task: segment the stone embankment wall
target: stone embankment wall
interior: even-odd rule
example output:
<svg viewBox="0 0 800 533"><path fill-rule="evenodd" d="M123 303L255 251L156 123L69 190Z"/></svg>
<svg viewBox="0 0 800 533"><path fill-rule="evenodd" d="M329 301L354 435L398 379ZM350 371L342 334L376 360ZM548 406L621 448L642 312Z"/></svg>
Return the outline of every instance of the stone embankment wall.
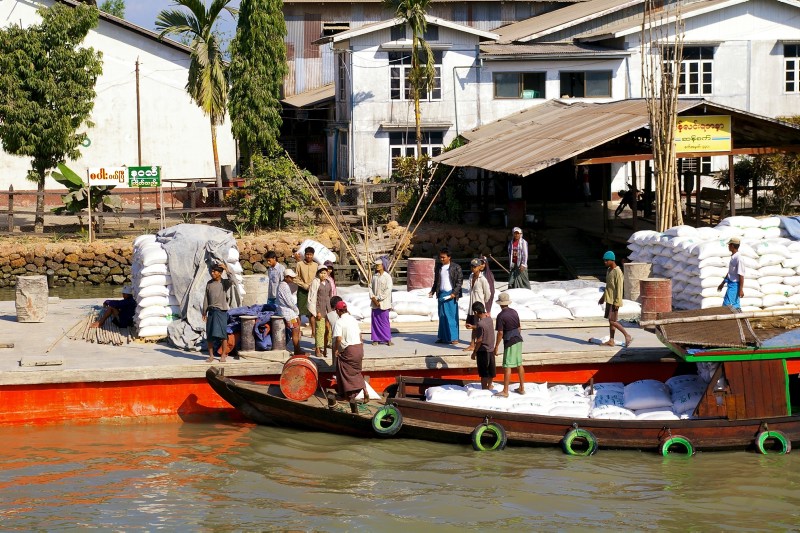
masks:
<svg viewBox="0 0 800 533"><path fill-rule="evenodd" d="M39 274L48 276L50 286L109 284L120 285L129 282L133 238L93 243L57 242L52 243L0 242L0 287L15 286L17 276ZM509 236L508 230L500 230L436 225L428 226L417 233L406 256L435 257L441 248L448 247L455 258L466 258L483 254L504 257ZM250 236L237 240L240 256L240 262L246 274L266 272L264 256L268 250L275 250L281 262L286 262L306 237L295 233L278 232L259 236ZM338 252L338 240L333 230L323 229L309 237ZM403 228L391 222L386 229L387 233L401 237ZM534 253L535 244L530 243L530 253Z"/></svg>

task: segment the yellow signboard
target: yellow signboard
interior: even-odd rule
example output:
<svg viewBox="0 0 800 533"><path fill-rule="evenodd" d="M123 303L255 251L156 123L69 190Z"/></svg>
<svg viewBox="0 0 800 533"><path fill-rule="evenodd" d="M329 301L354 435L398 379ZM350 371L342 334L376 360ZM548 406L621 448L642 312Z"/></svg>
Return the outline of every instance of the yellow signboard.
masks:
<svg viewBox="0 0 800 533"><path fill-rule="evenodd" d="M677 117L675 137L676 152L727 152L731 150L731 117L727 115L718 115L716 116L681 116Z"/></svg>

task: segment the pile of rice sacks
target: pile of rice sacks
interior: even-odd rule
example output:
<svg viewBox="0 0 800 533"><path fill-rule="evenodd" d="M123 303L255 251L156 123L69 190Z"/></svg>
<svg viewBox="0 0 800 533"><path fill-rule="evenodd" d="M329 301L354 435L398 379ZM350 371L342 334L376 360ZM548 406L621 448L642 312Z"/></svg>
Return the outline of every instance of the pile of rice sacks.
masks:
<svg viewBox="0 0 800 533"><path fill-rule="evenodd" d="M142 235L134 240L131 275L134 297L137 303L134 319L137 338L159 338L166 337L169 323L181 317L180 304L175 294L168 262L168 256L161 243L157 241L155 235ZM236 283L241 294L245 293L243 282L243 270L239 262L239 254L237 248L230 248L227 260L228 274Z"/></svg>
<svg viewBox="0 0 800 533"><path fill-rule="evenodd" d="M628 245L631 262L652 263L652 277L667 278L672 281L672 305L674 309L683 310L722 306L724 293L717 288L726 276L731 255L727 243L731 237L739 237L741 241L739 253L746 268L744 295L741 300L742 311L796 309L800 303L800 241L791 240L783 227L782 217L757 218L742 216L733 216L725 219L715 227L694 228L689 226L676 226L663 233L652 231L640 231L633 234Z"/></svg>
<svg viewBox="0 0 800 533"><path fill-rule="evenodd" d="M515 392L520 384L510 385L511 394L507 398L498 395L503 386L495 382L493 390L482 390L478 382L464 386L450 385L431 387L426 390L426 401L446 405L484 410L575 418L587 418L617 420L676 420L690 418L709 385L704 379L714 372L675 376L664 382L648 379L638 381L625 385L620 382L594 384L594 388L577 385L553 385L548 387L548 383L525 383L525 394L521 395Z"/></svg>
<svg viewBox="0 0 800 533"><path fill-rule="evenodd" d="M584 318L603 318L604 307L597 304L605 286L598 282L588 282L580 280L568 282L531 283L532 289L516 288L505 291L510 297L512 302L510 307L517 311L522 321L545 320L568 320ZM391 323L425 322L438 321L438 299L428 297L429 289L416 289L411 291L396 291L392 292L393 306L390 316ZM349 287L341 287L338 294L347 302L349 312L360 321L369 322L371 317L371 308L367 288ZM623 317L632 318L641 315L641 305L635 302L625 299L619 313ZM459 318L466 317L469 304L468 281L465 281L462 296L459 300ZM495 303L489 313L494 320L502 309Z"/></svg>

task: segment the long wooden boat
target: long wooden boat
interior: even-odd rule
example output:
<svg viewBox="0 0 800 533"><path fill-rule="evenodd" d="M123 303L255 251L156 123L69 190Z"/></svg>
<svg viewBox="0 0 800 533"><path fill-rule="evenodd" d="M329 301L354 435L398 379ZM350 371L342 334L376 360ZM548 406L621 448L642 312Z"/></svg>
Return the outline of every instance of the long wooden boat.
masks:
<svg viewBox="0 0 800 533"><path fill-rule="evenodd" d="M479 450L501 448L507 444L536 446L559 445L570 455L590 455L600 448L658 450L662 454L675 453L693 454L697 450L756 449L762 452L789 453L792 445L800 443L800 415L793 414L792 397L800 405L800 379L787 371L787 360L795 364L800 357L800 345L771 345L767 342L795 326L781 319L777 322L730 316L732 310L716 309L665 314L654 322L659 338L687 363L677 373L688 374L696 363L716 363L711 380L691 418L680 420L606 420L511 413L437 404L425 400L426 389L446 384L465 385L467 381L403 376L396 377L397 385L384 401L371 402L356 416L343 409L330 409L322 392L305 402L294 402L283 397L278 386L265 386L225 378L218 369L210 369L206 377L220 395L245 415L256 422L303 427L309 429L361 436L393 436L469 444Z"/></svg>

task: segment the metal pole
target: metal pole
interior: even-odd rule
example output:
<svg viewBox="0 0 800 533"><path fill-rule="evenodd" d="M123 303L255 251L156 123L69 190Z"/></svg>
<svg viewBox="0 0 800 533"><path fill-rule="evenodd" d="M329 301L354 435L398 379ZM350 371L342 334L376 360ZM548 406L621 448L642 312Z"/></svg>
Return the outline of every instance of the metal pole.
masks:
<svg viewBox="0 0 800 533"><path fill-rule="evenodd" d="M142 154L141 131L140 93L139 59L137 58L135 64L135 75L136 103L137 125L137 140L138 162L138 166L142 166ZM139 185L139 218L141 219L143 215L143 206L142 189Z"/></svg>
<svg viewBox="0 0 800 533"><path fill-rule="evenodd" d="M93 236L92 213L91 192L90 173L87 168L87 197L88 215L89 237L89 243L91 244L93 241Z"/></svg>

